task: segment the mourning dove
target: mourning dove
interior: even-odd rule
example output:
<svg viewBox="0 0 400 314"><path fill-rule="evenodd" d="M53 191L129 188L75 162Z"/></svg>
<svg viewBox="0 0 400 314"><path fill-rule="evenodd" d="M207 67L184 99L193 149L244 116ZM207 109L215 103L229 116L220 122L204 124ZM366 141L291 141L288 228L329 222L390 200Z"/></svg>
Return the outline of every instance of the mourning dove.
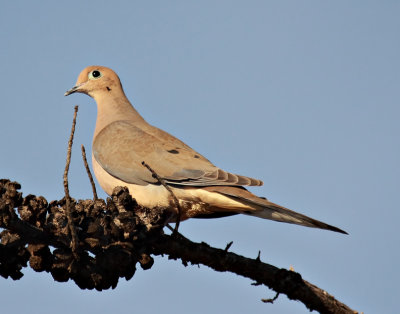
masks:
<svg viewBox="0 0 400 314"><path fill-rule="evenodd" d="M125 95L119 78L115 72L103 66L89 66L80 73L76 85L65 93L65 96L75 93L85 93L96 100L98 110L92 148L92 160L94 173L103 190L110 195L116 186L126 186L139 205L150 209L156 207L175 208L171 193L142 165L143 161L151 167L158 176L164 180L179 201L182 210L180 219L222 217L240 213L267 219L310 227L326 229L342 233L347 233L338 228L293 211L257 196L246 190L243 186L261 186L263 181L227 172L215 166L206 158L175 137L147 123L134 108ZM171 221L176 221L177 215L176 209Z"/></svg>

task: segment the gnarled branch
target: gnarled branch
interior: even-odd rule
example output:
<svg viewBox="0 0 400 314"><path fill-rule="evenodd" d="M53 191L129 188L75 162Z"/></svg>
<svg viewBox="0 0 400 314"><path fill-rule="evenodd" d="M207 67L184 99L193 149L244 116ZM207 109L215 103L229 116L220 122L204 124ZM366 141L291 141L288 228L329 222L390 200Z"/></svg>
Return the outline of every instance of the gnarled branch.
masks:
<svg viewBox="0 0 400 314"><path fill-rule="evenodd" d="M171 259L180 259L186 267L188 263L205 265L217 271L228 271L246 277L266 286L281 294L286 294L290 299L302 301L309 310L316 310L322 313L356 313L323 290L302 279L301 274L264 263L257 259L246 258L228 251L229 247L222 249L214 248L205 243L195 243L181 236L172 236L164 234L163 229L168 213L162 208L150 210L139 206L129 194L127 188L117 187L110 199L84 200L76 201L70 198L71 217L76 228L78 240L76 252L80 257L75 259L70 245L71 239L68 224L66 200L47 202L45 198L32 195L23 197L18 183L3 179L0 182L0 228L4 229L0 235L0 275L6 278L10 277L15 280L23 277L21 269L29 264L36 271L49 271L56 281L65 281L72 279L81 289L101 289L116 288L119 278L131 279L134 274L137 262L144 269L150 269L154 263L152 255L166 255Z"/></svg>

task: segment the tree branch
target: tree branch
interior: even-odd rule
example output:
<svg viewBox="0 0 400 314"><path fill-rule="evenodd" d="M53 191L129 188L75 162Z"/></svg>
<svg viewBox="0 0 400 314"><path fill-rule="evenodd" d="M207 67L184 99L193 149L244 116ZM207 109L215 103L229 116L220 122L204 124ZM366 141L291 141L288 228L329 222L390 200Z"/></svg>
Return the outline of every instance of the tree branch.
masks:
<svg viewBox="0 0 400 314"><path fill-rule="evenodd" d="M251 279L272 289L278 293L286 294L289 299L302 301L310 310L316 310L322 313L355 313L350 308L336 300L335 298L319 288L302 279L301 274L262 262L257 259L250 259L224 250L211 247L205 243L196 243L184 238L173 238L163 235L152 245L152 253L156 255L168 255L170 259L181 259L185 267L189 261L191 264L203 264L217 271L224 272L228 271L247 278Z"/></svg>
<svg viewBox="0 0 400 314"><path fill-rule="evenodd" d="M138 206L135 200L130 196L127 188L117 187L107 202L101 199L93 200L70 200L70 208L73 213L72 219L77 231L79 259L74 258L70 245L66 200L47 202L43 197L31 195L23 197L18 183L3 179L0 182L0 228L6 229L0 233L0 275L6 278L10 277L15 280L23 276L21 269L29 264L34 270L50 272L56 281L65 281L72 279L81 289L101 289L116 288L119 278L131 279L134 274L137 262L144 269L152 268L154 261L151 255L166 255L171 259L180 259L186 267L188 263L205 265L217 271L228 271L255 281L268 287L280 294L286 294L290 299L302 301L309 310L316 310L322 313L356 313L323 290L302 279L300 274L252 259L228 252L229 245L224 249L214 248L205 243L195 243L179 235L171 236L163 233L164 224L169 215L166 209L151 210Z"/></svg>

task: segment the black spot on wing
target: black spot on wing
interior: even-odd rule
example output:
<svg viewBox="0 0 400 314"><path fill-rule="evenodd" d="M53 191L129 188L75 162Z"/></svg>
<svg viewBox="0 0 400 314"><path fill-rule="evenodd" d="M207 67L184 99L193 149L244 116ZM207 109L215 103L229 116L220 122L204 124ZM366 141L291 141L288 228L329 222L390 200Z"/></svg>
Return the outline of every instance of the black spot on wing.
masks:
<svg viewBox="0 0 400 314"><path fill-rule="evenodd" d="M194 158L198 158L196 159L201 158L197 155L194 155Z"/></svg>
<svg viewBox="0 0 400 314"><path fill-rule="evenodd" d="M174 149L166 151L172 154L179 154L179 151L178 151Z"/></svg>

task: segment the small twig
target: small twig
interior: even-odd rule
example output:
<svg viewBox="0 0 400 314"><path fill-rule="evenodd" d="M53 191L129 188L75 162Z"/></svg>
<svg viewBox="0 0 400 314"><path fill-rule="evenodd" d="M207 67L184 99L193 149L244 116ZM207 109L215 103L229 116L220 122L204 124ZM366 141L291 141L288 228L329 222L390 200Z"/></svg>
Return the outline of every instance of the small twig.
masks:
<svg viewBox="0 0 400 314"><path fill-rule="evenodd" d="M231 242L229 242L226 246L225 250L223 251L228 252L229 248L232 246L233 242L232 240Z"/></svg>
<svg viewBox="0 0 400 314"><path fill-rule="evenodd" d="M177 231L168 224L166 224L166 227L172 232L171 236L173 235L176 239L179 235L179 238L188 240L187 238Z"/></svg>
<svg viewBox="0 0 400 314"><path fill-rule="evenodd" d="M259 249L258 253L258 257L257 255L256 261L261 262L260 256L261 252Z"/></svg>
<svg viewBox="0 0 400 314"><path fill-rule="evenodd" d="M171 195L174 201L178 211L178 216L176 220L175 229L174 227L173 235L177 235L181 217L182 211L179 201L171 189L165 182L161 177L159 177L157 173L144 161L142 161L142 165L146 167L152 174L153 177L158 180L160 184L164 186Z"/></svg>
<svg viewBox="0 0 400 314"><path fill-rule="evenodd" d="M67 157L66 164L63 177L64 188L66 201L66 214L68 221L68 226L71 237L71 247L75 257L78 258L77 250L78 244L78 237L73 222L71 211L70 203L70 199L68 183L68 175L71 158L71 153L75 129L78 106L75 106L73 120L70 137L68 143Z"/></svg>
<svg viewBox="0 0 400 314"><path fill-rule="evenodd" d="M166 224L166 227L172 232L175 230L168 224Z"/></svg>
<svg viewBox="0 0 400 314"><path fill-rule="evenodd" d="M94 181L87 161L85 148L83 144L81 146L82 156L85 168L87 173L92 187L93 195L93 199L96 200L98 199L98 197Z"/></svg>
<svg viewBox="0 0 400 314"><path fill-rule="evenodd" d="M265 299L261 299L262 302L267 303L274 303L275 300L279 297L280 293L278 292L277 292L274 298Z"/></svg>

